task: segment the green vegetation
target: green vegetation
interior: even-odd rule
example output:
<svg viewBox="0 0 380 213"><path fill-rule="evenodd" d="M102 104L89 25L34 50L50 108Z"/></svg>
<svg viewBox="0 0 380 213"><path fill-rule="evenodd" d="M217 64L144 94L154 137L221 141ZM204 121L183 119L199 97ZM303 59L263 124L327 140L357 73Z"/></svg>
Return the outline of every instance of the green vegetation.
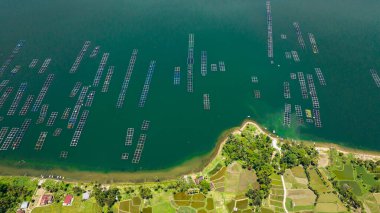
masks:
<svg viewBox="0 0 380 213"><path fill-rule="evenodd" d="M14 177L0 177L0 212L14 212L18 205L23 201L32 201L31 198L33 193L36 189L37 185L37 181L31 180L30 178L24 177L12 178Z"/></svg>

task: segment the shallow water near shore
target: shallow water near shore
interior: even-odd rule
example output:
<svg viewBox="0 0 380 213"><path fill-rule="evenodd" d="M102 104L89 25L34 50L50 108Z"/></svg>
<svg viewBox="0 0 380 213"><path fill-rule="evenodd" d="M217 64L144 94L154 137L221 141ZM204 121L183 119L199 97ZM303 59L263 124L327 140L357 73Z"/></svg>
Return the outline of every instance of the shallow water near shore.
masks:
<svg viewBox="0 0 380 213"><path fill-rule="evenodd" d="M380 2L372 1L272 1L274 48L274 64L267 58L267 31L265 1L215 1L179 1L175 0L138 2L125 0L104 1L94 0L61 1L14 1L6 0L1 2L0 21L3 31L0 37L0 63L5 62L18 40L25 39L25 45L10 64L1 80L9 78L13 91L0 111L4 119L0 127L20 127L25 118L31 118L32 122L18 149L0 152L2 164L21 161L25 167L41 169L59 168L94 171L142 171L166 169L180 164L189 159L207 154L214 148L221 133L227 129L237 126L248 116L271 131L275 130L280 136L298 139L330 141L350 147L379 151L380 125L380 93L369 72L372 67L380 71L380 23L377 18L377 10L380 6ZM96 91L92 107L82 107L79 117L84 109L89 110L89 115L77 147L69 147L75 129L67 129L67 120L60 119L65 107L73 108L78 97L70 98L69 94L77 81L81 81L84 85L92 85L103 52L109 52L110 56L98 87L88 89ZM313 74L320 104L322 128L317 128L312 124L298 126L293 105L299 104L305 109L312 109L310 101L302 99L298 80L289 79L290 72L301 72ZM55 77L43 101L49 108L44 124L35 125L39 112L28 112L25 117L18 114L28 95L33 94L36 98L46 78L49 73L54 73ZM133 48L139 50L123 108L119 110L115 107ZM194 93L186 92L186 75L188 40L188 33L195 33L194 60ZM144 109L138 106L150 60L157 60ZM14 116L6 115L21 82L28 82L28 87L22 98ZM90 40L91 44L75 74L68 73L85 40ZM140 162L133 165L132 160L140 133L145 133L147 137ZM292 104L292 124L290 128L283 126L284 103ZM108 93L100 92L109 65L115 66ZM304 51L299 47L293 21L299 22L307 47ZM201 53L204 49L208 55L208 76L201 76ZM48 131L48 136L41 150L37 152L34 148L41 131ZM318 45L319 54L313 54L307 35L308 31L314 34ZM127 128L136 128L132 146L124 146ZM284 53L296 49L301 60L298 64L286 59ZM321 67L328 86L320 87L314 67ZM181 85L173 85L174 66L181 66ZM217 64L224 60L226 67L226 72L212 72L209 64ZM49 57L53 60L44 74L37 73L44 59ZM53 110L59 113L53 127L46 127L46 121ZM291 99L283 99L283 81L290 82ZM211 111L203 110L203 97L206 93L210 95ZM98 44L101 48L97 58L88 58L91 52ZM150 120L149 131L141 131L142 120ZM28 65L34 57L40 60L35 69L29 69ZM52 135L56 127L63 128L62 134L57 138ZM17 65L21 65L20 71L12 76L10 72ZM261 99L255 99L253 90L261 90ZM67 159L59 158L61 151L68 151ZM251 83L251 76L258 76L259 84ZM121 160L121 153L129 153L129 160ZM287 40L281 39L280 34L287 34Z"/></svg>

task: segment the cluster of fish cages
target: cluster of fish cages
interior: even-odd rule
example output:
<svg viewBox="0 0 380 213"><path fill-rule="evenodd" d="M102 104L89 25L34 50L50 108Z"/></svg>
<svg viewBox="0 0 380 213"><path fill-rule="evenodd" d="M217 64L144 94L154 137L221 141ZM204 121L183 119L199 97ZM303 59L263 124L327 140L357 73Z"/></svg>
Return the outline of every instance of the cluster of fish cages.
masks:
<svg viewBox="0 0 380 213"><path fill-rule="evenodd" d="M210 110L210 101L209 94L203 94L203 106L204 110Z"/></svg>
<svg viewBox="0 0 380 213"><path fill-rule="evenodd" d="M289 82L285 82L283 83L284 89L284 98L286 99L290 99L291 97L290 90L290 86Z"/></svg>
<svg viewBox="0 0 380 213"><path fill-rule="evenodd" d="M49 126L53 126L58 115L58 112L52 112L48 120L46 125Z"/></svg>
<svg viewBox="0 0 380 213"><path fill-rule="evenodd" d="M313 76L311 74L307 74L307 79L309 87L309 89L311 97L313 108L320 108L319 102L315 86L313 79Z"/></svg>
<svg viewBox="0 0 380 213"><path fill-rule="evenodd" d="M296 31L298 42L302 49L305 49L306 46L303 38L302 33L300 29L299 23L297 22L293 22L293 25Z"/></svg>
<svg viewBox="0 0 380 213"><path fill-rule="evenodd" d="M27 83L21 83L21 84L13 101L7 113L8 117L9 116L15 115L14 114L20 102L27 87Z"/></svg>
<svg viewBox="0 0 380 213"><path fill-rule="evenodd" d="M129 128L128 127L126 136L125 141L125 145L128 146L132 145L134 132L134 128Z"/></svg>
<svg viewBox="0 0 380 213"><path fill-rule="evenodd" d="M374 80L377 87L380 87L380 78L376 70L375 69L371 69L370 72L373 79Z"/></svg>
<svg viewBox="0 0 380 213"><path fill-rule="evenodd" d="M286 102L285 106L283 120L283 125L289 127L290 127L291 123L291 104L287 104Z"/></svg>
<svg viewBox="0 0 380 213"><path fill-rule="evenodd" d="M75 73L77 70L80 64L80 63L84 56L87 50L91 43L90 41L85 41L85 42L77 57L74 62L69 72L70 73Z"/></svg>
<svg viewBox="0 0 380 213"><path fill-rule="evenodd" d="M300 84L300 86L302 97L303 99L307 99L308 97L307 89L306 84L306 83L303 72L298 72L297 75L298 75L298 79Z"/></svg>
<svg viewBox="0 0 380 213"><path fill-rule="evenodd" d="M268 56L269 58L273 58L273 38L272 21L271 8L271 4L269 0L267 1L266 2L267 21L267 26L268 36L267 40L268 44Z"/></svg>
<svg viewBox="0 0 380 213"><path fill-rule="evenodd" d="M207 51L202 51L201 54L201 74L202 76L206 76L207 74Z"/></svg>
<svg viewBox="0 0 380 213"><path fill-rule="evenodd" d="M102 76L103 71L106 65L109 55L109 53L104 53L103 55L97 71L92 85L95 87L97 87L99 84L100 80Z"/></svg>
<svg viewBox="0 0 380 213"><path fill-rule="evenodd" d="M321 86L326 86L326 82L323 74L320 68L314 68L315 71L318 79Z"/></svg>
<svg viewBox="0 0 380 213"><path fill-rule="evenodd" d="M100 49L100 46L96 46L91 53L89 57L92 58L96 57L97 56Z"/></svg>
<svg viewBox="0 0 380 213"><path fill-rule="evenodd" d="M103 85L101 92L104 93L108 92L109 87L110 83L114 70L114 66L110 66L107 72Z"/></svg>
<svg viewBox="0 0 380 213"><path fill-rule="evenodd" d="M193 73L194 55L194 34L189 34L188 49L187 66L187 92L193 92Z"/></svg>
<svg viewBox="0 0 380 213"><path fill-rule="evenodd" d="M175 67L174 69L174 73L173 84L175 85L179 85L180 83L180 67Z"/></svg>
<svg viewBox="0 0 380 213"><path fill-rule="evenodd" d="M293 50L292 52L291 50L291 54L292 56L294 61L296 62L300 62L300 59L298 55L298 52Z"/></svg>
<svg viewBox="0 0 380 213"><path fill-rule="evenodd" d="M87 119L89 112L88 110L84 110L81 116L80 120L74 133L73 137L71 141L70 146L75 147L76 147L78 143L84 127L87 120Z"/></svg>
<svg viewBox="0 0 380 213"><path fill-rule="evenodd" d="M82 82L76 82L74 86L69 95L69 97L75 97L76 95L79 91L82 85Z"/></svg>
<svg viewBox="0 0 380 213"><path fill-rule="evenodd" d="M155 68L156 61L152 60L154 61L151 61L149 67L145 81L142 92L140 98L138 106L139 108L143 108L145 105L145 104L149 90L151 81Z"/></svg>
<svg viewBox="0 0 380 213"><path fill-rule="evenodd" d="M132 161L132 163L136 164L139 163L145 143L146 139L146 134L140 134L139 138L134 154Z"/></svg>
<svg viewBox="0 0 380 213"><path fill-rule="evenodd" d="M20 40L17 44L15 48L13 49L11 53L7 59L0 68L0 77L2 76L4 72L12 61L13 61L16 55L17 55L24 45L25 41L24 40Z"/></svg>
<svg viewBox="0 0 380 213"><path fill-rule="evenodd" d="M126 93L131 77L134 67L138 52L137 48L136 50L135 48L132 52L126 74L123 81L120 93L119 94L118 99L116 104L116 108L122 108L122 107L124 103Z"/></svg>
<svg viewBox="0 0 380 213"><path fill-rule="evenodd" d="M308 33L309 38L312 48L313 53L318 54L319 52L318 48L314 35L312 33Z"/></svg>
<svg viewBox="0 0 380 213"><path fill-rule="evenodd" d="M33 106L31 111L33 112L37 112L47 92L54 78L54 74L49 74L41 90L40 91L39 95L38 95L36 100Z"/></svg>
<svg viewBox="0 0 380 213"><path fill-rule="evenodd" d="M39 74L43 74L48 68L49 64L50 66L51 58L46 58L48 59L45 59L41 67L38 72Z"/></svg>

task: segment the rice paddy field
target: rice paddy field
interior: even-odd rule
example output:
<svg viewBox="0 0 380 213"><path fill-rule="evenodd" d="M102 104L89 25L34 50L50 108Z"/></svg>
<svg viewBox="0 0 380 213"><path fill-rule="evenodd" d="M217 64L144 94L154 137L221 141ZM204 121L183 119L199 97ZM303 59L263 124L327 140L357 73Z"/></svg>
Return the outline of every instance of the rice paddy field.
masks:
<svg viewBox="0 0 380 213"><path fill-rule="evenodd" d="M0 154L1 164L17 168L38 169L45 175L54 168L70 171L79 170L101 172L133 172L170 169L197 157L209 154L223 131L238 125L248 117L285 138L330 141L351 147L378 150L380 103L378 77L380 68L378 35L380 30L376 9L380 3L370 0L364 2L335 0L331 1L294 0L287 2L275 0L269 2L263 1L228 0L221 2L217 0L205 1L150 0L146 1L116 0L109 2L98 0L64 0L23 2L4 0L0 9L0 26L5 30L0 39L0 126Z"/></svg>

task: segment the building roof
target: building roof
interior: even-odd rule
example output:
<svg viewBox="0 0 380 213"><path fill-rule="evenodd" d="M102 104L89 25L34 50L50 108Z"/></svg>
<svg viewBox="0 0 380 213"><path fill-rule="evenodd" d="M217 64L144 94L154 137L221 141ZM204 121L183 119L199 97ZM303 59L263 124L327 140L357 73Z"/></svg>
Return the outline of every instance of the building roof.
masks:
<svg viewBox="0 0 380 213"><path fill-rule="evenodd" d="M64 200L64 203L62 203L68 205L71 204L72 200L73 200L73 196L71 195L67 195Z"/></svg>
<svg viewBox="0 0 380 213"><path fill-rule="evenodd" d="M42 205L45 205L51 203L53 200L53 195L43 195L41 199L40 205L41 204Z"/></svg>
<svg viewBox="0 0 380 213"><path fill-rule="evenodd" d="M88 191L82 194L82 199L85 200L89 199L90 195L90 193Z"/></svg>
<svg viewBox="0 0 380 213"><path fill-rule="evenodd" d="M29 202L26 201L22 202L22 203L20 207L22 209L24 209L28 208L29 204Z"/></svg>

